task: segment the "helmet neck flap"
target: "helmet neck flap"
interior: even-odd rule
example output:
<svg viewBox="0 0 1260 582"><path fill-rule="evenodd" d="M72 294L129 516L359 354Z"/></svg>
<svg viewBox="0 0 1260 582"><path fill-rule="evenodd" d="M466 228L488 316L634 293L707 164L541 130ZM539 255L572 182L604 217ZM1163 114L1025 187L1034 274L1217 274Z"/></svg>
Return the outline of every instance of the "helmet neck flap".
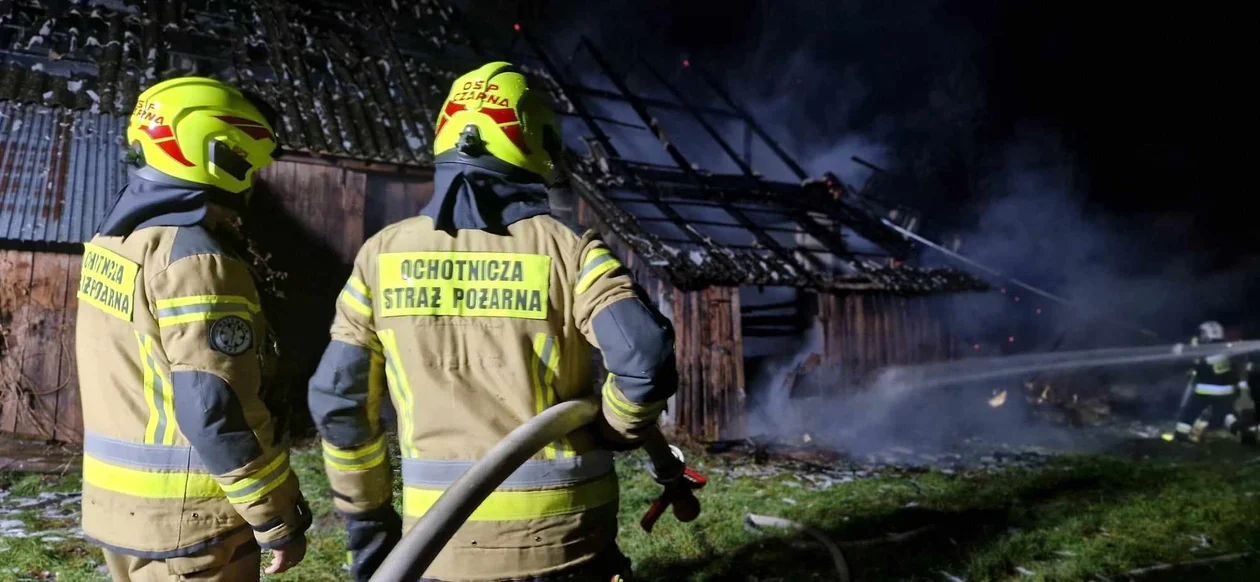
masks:
<svg viewBox="0 0 1260 582"><path fill-rule="evenodd" d="M107 236L126 236L138 229L155 226L190 226L198 224L207 218L208 204L216 204L233 213L244 213L249 194L230 193L204 185L179 179L163 173L149 166L143 166L130 171L130 180L114 203L99 230L100 234Z"/></svg>
<svg viewBox="0 0 1260 582"><path fill-rule="evenodd" d="M450 232L463 229L483 230L503 234L511 224L535 216L549 214L548 188L538 176L488 156L471 156L459 150L451 150L439 155L435 161L434 192L432 199L419 213L434 220L434 229Z"/></svg>

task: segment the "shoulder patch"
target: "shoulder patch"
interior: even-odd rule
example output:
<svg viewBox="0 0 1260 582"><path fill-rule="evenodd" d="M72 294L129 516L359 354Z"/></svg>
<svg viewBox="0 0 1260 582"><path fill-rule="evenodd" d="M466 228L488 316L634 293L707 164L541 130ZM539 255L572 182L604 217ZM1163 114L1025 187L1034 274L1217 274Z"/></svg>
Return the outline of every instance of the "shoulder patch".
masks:
<svg viewBox="0 0 1260 582"><path fill-rule="evenodd" d="M230 315L214 320L209 329L209 341L211 349L230 356L238 356L249 350L253 345L253 332L250 322L243 318L234 315Z"/></svg>
<svg viewBox="0 0 1260 582"><path fill-rule="evenodd" d="M184 227L178 227L174 239L168 261L169 264L190 256L206 254L227 256L231 257L235 255L228 252L219 242L215 240L205 228L199 225Z"/></svg>

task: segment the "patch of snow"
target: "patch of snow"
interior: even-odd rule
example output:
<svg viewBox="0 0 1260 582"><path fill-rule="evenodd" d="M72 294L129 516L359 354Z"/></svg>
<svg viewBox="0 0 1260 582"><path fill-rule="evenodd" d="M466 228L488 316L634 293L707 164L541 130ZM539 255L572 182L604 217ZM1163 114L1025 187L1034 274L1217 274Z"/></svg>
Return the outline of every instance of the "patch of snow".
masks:
<svg viewBox="0 0 1260 582"><path fill-rule="evenodd" d="M423 140L416 136L412 135L408 135L406 138L409 147L413 150L418 150L422 148L424 144Z"/></svg>
<svg viewBox="0 0 1260 582"><path fill-rule="evenodd" d="M45 101L50 100L54 97L55 93L52 91L48 91L44 93L43 92L42 96Z"/></svg>
<svg viewBox="0 0 1260 582"><path fill-rule="evenodd" d="M59 542L66 541L66 538L59 536L45 536L39 539L42 542L50 543L53 542Z"/></svg>
<svg viewBox="0 0 1260 582"><path fill-rule="evenodd" d="M82 80L71 80L67 82L67 89L72 93L77 94L81 89L83 85L84 81Z"/></svg>
<svg viewBox="0 0 1260 582"><path fill-rule="evenodd" d="M1033 576L1037 574L1032 571L1016 565L1016 571L1020 574L1026 576Z"/></svg>
<svg viewBox="0 0 1260 582"><path fill-rule="evenodd" d="M693 250L689 252L689 258L694 264L699 265L703 265L706 259L706 255L703 251L697 250Z"/></svg>
<svg viewBox="0 0 1260 582"><path fill-rule="evenodd" d="M33 64L32 69L34 71L44 71L45 69L44 65L42 63L38 63L34 65Z"/></svg>
<svg viewBox="0 0 1260 582"><path fill-rule="evenodd" d="M46 20L43 24L38 34L42 36L47 36L51 35L52 31L51 27L53 20Z"/></svg>
<svg viewBox="0 0 1260 582"><path fill-rule="evenodd" d="M14 134L21 130L24 122L20 119L14 121L11 127L10 132Z"/></svg>
<svg viewBox="0 0 1260 582"><path fill-rule="evenodd" d="M89 89L85 92L91 100L95 103L99 104L100 100L99 94L93 90Z"/></svg>
<svg viewBox="0 0 1260 582"><path fill-rule="evenodd" d="M99 42L95 36L89 36L86 40L84 44L85 47L97 47L101 46Z"/></svg>

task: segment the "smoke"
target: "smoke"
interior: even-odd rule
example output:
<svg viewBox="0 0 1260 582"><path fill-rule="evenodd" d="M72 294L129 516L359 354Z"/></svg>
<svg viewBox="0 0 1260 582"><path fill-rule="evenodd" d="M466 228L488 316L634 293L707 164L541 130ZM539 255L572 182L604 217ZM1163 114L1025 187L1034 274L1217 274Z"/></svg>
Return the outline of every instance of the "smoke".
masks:
<svg viewBox="0 0 1260 582"><path fill-rule="evenodd" d="M1077 308L1058 305L996 280L994 292L950 298L949 328L973 357L1133 345L1149 340L1106 320L1121 320L1156 331L1168 342L1185 337L1201 319L1218 318L1228 325L1244 315L1242 297L1255 288L1256 259L1223 267L1206 265L1204 249L1187 248L1187 235L1202 228L1189 217L1174 215L1119 216L1095 204L1098 158L1082 159L1080 137L1059 132L1060 122L1031 98L1011 101L1014 79L1038 78L1037 62L1070 70L1054 53L1066 51L1064 30L1046 29L1043 41L1016 39L1003 18L1037 18L1000 9L993 3L937 0L909 4L859 0L799 2L788 6L766 0L679 3L656 0L552 3L546 13L503 13L505 2L465 0L464 11L505 31L517 20L546 40L570 79L611 92L588 57L569 58L581 37L592 39L632 89L650 97L673 99L640 64L647 61L697 105L722 106L722 102L699 78L700 69L716 77L811 176L833 171L850 185L860 186L870 173L850 160L856 155L892 171L880 196L922 210L925 235L944 243L947 234L960 234L964 255L1071 300ZM791 402L783 385L819 347L816 329L795 337L747 339L751 431L789 436L805 426L837 425L861 432L864 445L881 447L912 424L927 442L938 442L962 428L992 434L1041 434L1020 415L994 414L985 401L994 391L1019 387L1019 381L987 380L949 387L922 387L890 372L851 398ZM689 162L714 172L735 173L737 168L699 125L680 114L651 110ZM767 179L795 182L796 177L759 138L750 139L740 122L706 116L711 126ZM672 165L650 132L605 124L622 156ZM594 113L632 124L642 123L629 110L593 103ZM781 302L782 291L740 293L745 306ZM961 266L927 250L918 260L925 266ZM729 221L719 210L679 209L691 217ZM567 138L588 133L577 120L569 119Z"/></svg>

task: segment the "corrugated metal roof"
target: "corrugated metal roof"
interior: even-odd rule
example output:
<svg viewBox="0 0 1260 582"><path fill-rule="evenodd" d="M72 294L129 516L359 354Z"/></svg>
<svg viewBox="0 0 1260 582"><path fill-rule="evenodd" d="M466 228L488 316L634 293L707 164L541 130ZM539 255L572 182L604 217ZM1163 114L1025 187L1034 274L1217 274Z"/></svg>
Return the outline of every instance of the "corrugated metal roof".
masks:
<svg viewBox="0 0 1260 582"><path fill-rule="evenodd" d="M0 240L48 243L78 243L88 240L107 209L112 194L117 192L124 183L126 171L122 161L121 137L124 133L125 120L112 115L5 102L0 102Z"/></svg>
<svg viewBox="0 0 1260 582"><path fill-rule="evenodd" d="M440 63L459 62L466 39L452 23L455 13L440 2L364 2L353 0L278 1L262 3L240 0L188 0L180 2L41 2L37 0L1 0L0 5L0 99L127 116L141 91L161 79L193 74L220 78L264 96L281 112L278 135L286 149L405 164L424 164L430 160L431 125L456 73Z"/></svg>

